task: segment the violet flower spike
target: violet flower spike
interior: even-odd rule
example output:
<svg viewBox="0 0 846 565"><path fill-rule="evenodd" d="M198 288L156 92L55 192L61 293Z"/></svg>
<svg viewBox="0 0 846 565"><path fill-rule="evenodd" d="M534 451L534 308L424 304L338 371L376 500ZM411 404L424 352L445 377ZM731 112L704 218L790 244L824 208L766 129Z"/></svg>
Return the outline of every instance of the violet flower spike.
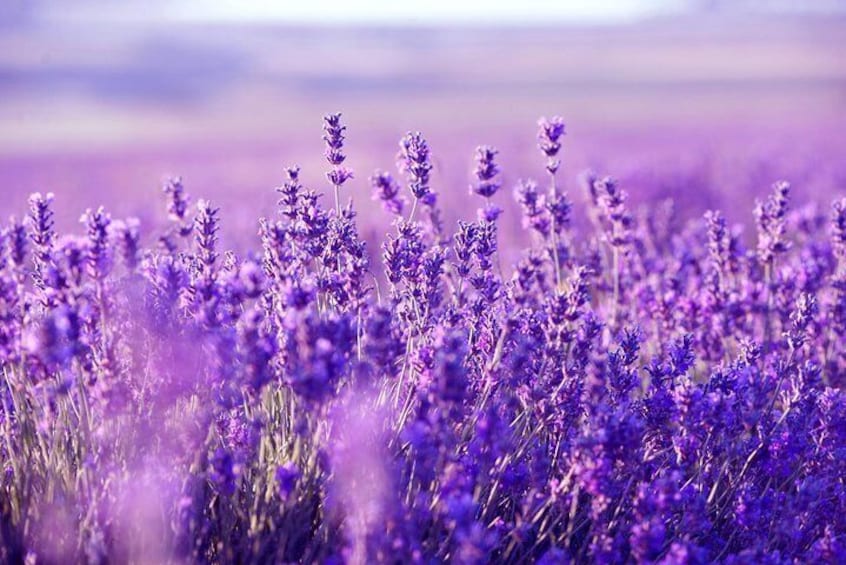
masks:
<svg viewBox="0 0 846 565"><path fill-rule="evenodd" d="M400 216L404 207L404 203L402 199L399 195L400 188L390 173L377 170L370 178L370 182L373 189L373 199L381 201L385 210L395 215Z"/></svg>
<svg viewBox="0 0 846 565"><path fill-rule="evenodd" d="M327 178L334 187L336 208L336 214L340 216L340 188L348 180L353 178L353 171L341 164L347 159L343 150L346 126L341 125L341 113L324 115L323 124L324 133L323 138L326 144L325 157L332 166L332 170L326 173Z"/></svg>
<svg viewBox="0 0 846 565"><path fill-rule="evenodd" d="M413 219L413 215L417 202L421 200L425 202L430 193L429 181L432 167L429 148L427 143L420 132L410 132L400 140L399 166L401 171L407 174L409 183L409 188L414 198L414 202L409 220Z"/></svg>
<svg viewBox="0 0 846 565"><path fill-rule="evenodd" d="M474 170L474 175L477 181L470 187L471 191L484 198L489 199L498 191L501 186L501 181L498 177L500 170L495 160L498 150L490 146L479 146L476 150L476 166Z"/></svg>
<svg viewBox="0 0 846 565"><path fill-rule="evenodd" d="M538 146L547 158L546 168L550 175L554 176L560 166L560 160L557 156L561 148L560 138L566 133L563 118L555 116L550 119L543 117L538 122L539 129L538 134Z"/></svg>

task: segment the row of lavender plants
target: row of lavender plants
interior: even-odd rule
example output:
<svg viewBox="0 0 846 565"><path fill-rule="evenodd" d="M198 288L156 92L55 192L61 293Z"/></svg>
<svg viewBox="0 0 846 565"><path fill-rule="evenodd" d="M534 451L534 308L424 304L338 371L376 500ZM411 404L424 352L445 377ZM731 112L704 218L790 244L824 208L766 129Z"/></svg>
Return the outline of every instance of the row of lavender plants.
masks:
<svg viewBox="0 0 846 565"><path fill-rule="evenodd" d="M509 218L491 201L502 185L495 148L478 147L471 189L479 203L478 219L444 227L432 179L431 151L421 133L410 133L400 141L399 177L379 170L370 177L374 199L396 218L380 250L368 250L358 233L351 196L363 199L344 158L345 129L336 113L324 119L329 197L302 186L297 167L287 169L276 216L259 220L260 247L239 254L219 248L219 210L202 199L193 206L179 178L165 184L169 227L156 237L144 236L137 221L112 219L104 209L86 211L84 236L58 235L53 226L53 195L32 194L28 216L7 222L0 241L0 462L0 561L29 563L90 562L569 563L760 563L843 562L846 553L846 198L825 212L813 207L791 210L788 183L778 182L753 211L757 235L729 225L719 211L682 225L669 205L636 216L614 178L582 175L584 206L575 207L558 185L564 123L558 118L539 121L538 144L547 175L519 181L513 192L533 242L516 265L501 264L497 226ZM585 215L584 230L570 225L576 212Z"/></svg>

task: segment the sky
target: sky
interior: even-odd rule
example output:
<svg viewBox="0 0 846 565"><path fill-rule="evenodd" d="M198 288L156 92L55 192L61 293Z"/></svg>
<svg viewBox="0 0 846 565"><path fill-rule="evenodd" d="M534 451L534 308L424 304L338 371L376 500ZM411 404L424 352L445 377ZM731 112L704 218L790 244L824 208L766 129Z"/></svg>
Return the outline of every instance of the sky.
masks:
<svg viewBox="0 0 846 565"><path fill-rule="evenodd" d="M241 0L218 0L212 3L205 0L185 0L174 4L167 9L175 18L186 19L258 20L275 19L322 22L331 21L406 21L429 22L454 21L470 22L479 21L534 21L549 18L578 21L628 20L656 13L678 10L685 3L681 0L524 0L518 2L506 2L491 0L424 0L420 1L374 0L311 0L307 2L282 2L270 0L254 0L248 3Z"/></svg>
<svg viewBox="0 0 846 565"><path fill-rule="evenodd" d="M655 16L670 15L691 10L816 11L843 11L846 0L816 0L806 3L793 0L521 0L517 1L487 0L123 0L1 0L4 7L0 12L0 18L23 14L32 17L66 21L108 21L141 22L157 21L226 22L349 23L419 23L428 24L451 23L537 23L562 22L585 23L624 23Z"/></svg>
<svg viewBox="0 0 846 565"><path fill-rule="evenodd" d="M816 0L805 2L793 0L442 0L94 0L0 0L0 28L29 20L47 20L60 23L168 23L185 22L327 24L484 24L627 23L658 16L669 16L680 13L710 11L733 12L845 12L846 0Z"/></svg>

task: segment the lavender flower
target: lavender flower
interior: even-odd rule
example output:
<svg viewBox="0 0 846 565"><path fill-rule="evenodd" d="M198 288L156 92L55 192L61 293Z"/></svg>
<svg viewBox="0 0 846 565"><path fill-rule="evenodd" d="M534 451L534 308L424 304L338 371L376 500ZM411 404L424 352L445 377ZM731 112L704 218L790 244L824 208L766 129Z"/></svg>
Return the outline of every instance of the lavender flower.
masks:
<svg viewBox="0 0 846 565"><path fill-rule="evenodd" d="M184 188L183 182L181 177L174 177L167 180L163 187L163 191L168 197L167 211L169 215L169 219L178 226L178 232L181 237L188 237L191 233L191 223L187 216L190 200Z"/></svg>
<svg viewBox="0 0 846 565"><path fill-rule="evenodd" d="M40 193L34 193L29 197L30 210L29 217L31 234L30 238L33 244L33 257L35 265L33 276L35 283L39 288L43 288L44 284L43 280L50 261L50 257L56 236L54 229L53 214L51 206L55 196L51 193L44 195Z"/></svg>
<svg viewBox="0 0 846 565"><path fill-rule="evenodd" d="M276 189L281 196L279 203L282 213L292 221L296 219L303 187L299 180L299 174L300 170L298 166L293 166L285 169L288 180L280 187Z"/></svg>
<svg viewBox="0 0 846 565"><path fill-rule="evenodd" d="M295 487L297 482L301 475L299 468L294 463L287 463L289 464L280 465L277 469L275 475L279 490L279 495L283 502L287 501L290 497Z"/></svg>
<svg viewBox="0 0 846 565"><path fill-rule="evenodd" d="M501 181L497 178L499 174L500 170L494 159L499 150L489 146L479 146L476 150L476 166L474 172L477 181L471 187L471 191L484 198L489 199L497 192L501 185Z"/></svg>
<svg viewBox="0 0 846 565"><path fill-rule="evenodd" d="M545 118L541 118L538 123L539 128L538 135L538 146L548 159L546 167L550 175L555 175L560 165L560 161L557 156L561 148L560 138L565 134L565 125L563 119L557 115L550 119Z"/></svg>
<svg viewBox="0 0 846 565"><path fill-rule="evenodd" d="M23 267L27 256L27 238L26 228L23 222L14 217L10 218L8 229L3 230L2 238L4 242L2 254L5 260L11 263L14 267L19 268Z"/></svg>
<svg viewBox="0 0 846 565"><path fill-rule="evenodd" d="M167 209L171 220L175 222L185 222L189 204L189 199L185 191L181 177L175 177L167 180L164 185L163 190L170 198Z"/></svg>
<svg viewBox="0 0 846 565"><path fill-rule="evenodd" d="M323 121L324 123L323 128L325 132L323 138L326 143L326 148L325 155L328 162L333 165L340 165L345 161L345 156L343 152L344 134L346 127L340 124L341 113L335 113L324 116Z"/></svg>
<svg viewBox="0 0 846 565"><path fill-rule="evenodd" d="M766 201L757 203L755 210L755 215L758 231L758 251L761 261L766 264L772 263L776 256L783 253L788 249L789 245L785 238L787 209L790 186L786 181L779 181L773 185L773 193Z"/></svg>
<svg viewBox="0 0 846 565"><path fill-rule="evenodd" d="M430 195L429 178L432 167L430 160L430 153L428 145L420 132L409 132L400 142L400 169L408 175L410 191L416 200L424 200Z"/></svg>
<svg viewBox="0 0 846 565"><path fill-rule="evenodd" d="M79 220L86 225L88 240L88 267L90 276L96 280L103 280L110 272L112 265L111 249L109 241L111 218L101 206L97 211L87 210Z"/></svg>
<svg viewBox="0 0 846 565"><path fill-rule="evenodd" d="M531 229L544 238L548 237L551 229L551 219L549 215L545 196L539 193L537 185L534 181L529 180L525 181L521 180L515 188L515 198L522 208L524 216L523 223L524 227Z"/></svg>
<svg viewBox="0 0 846 565"><path fill-rule="evenodd" d="M837 257L841 269L846 268L846 197L834 202L832 205L831 224L832 228L832 239L835 256Z"/></svg>
<svg viewBox="0 0 846 565"><path fill-rule="evenodd" d="M341 114L336 112L335 114L329 114L324 117L324 123L323 128L325 132L323 138L326 144L325 156L327 160L333 167L331 171L327 173L327 177L330 182L336 188L336 199L337 197L337 190L348 180L353 176L352 170L342 166L346 158L343 149L346 126L342 126L340 122Z"/></svg>
<svg viewBox="0 0 846 565"><path fill-rule="evenodd" d="M140 223L137 218L131 218L124 221L116 221L111 224L112 231L117 239L121 257L126 267L131 271L135 271L139 265L140 261L140 233L139 229Z"/></svg>
<svg viewBox="0 0 846 565"><path fill-rule="evenodd" d="M381 201L386 211L398 216L402 214L404 203L399 194L400 187L389 173L382 171L377 171L370 177L370 181L373 188L373 199Z"/></svg>
<svg viewBox="0 0 846 565"><path fill-rule="evenodd" d="M608 224L606 239L613 248L625 248L631 241L631 232L633 225L633 220L625 205L627 194L618 188L616 180L610 177L605 177L596 181L594 186L598 196L600 205Z"/></svg>

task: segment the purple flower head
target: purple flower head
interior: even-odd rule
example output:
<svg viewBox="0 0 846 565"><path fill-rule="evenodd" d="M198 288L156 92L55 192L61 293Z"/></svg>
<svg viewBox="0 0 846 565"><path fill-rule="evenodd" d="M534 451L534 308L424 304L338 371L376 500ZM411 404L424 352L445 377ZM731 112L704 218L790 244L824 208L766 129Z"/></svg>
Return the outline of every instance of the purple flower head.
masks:
<svg viewBox="0 0 846 565"><path fill-rule="evenodd" d="M370 178L370 182L373 189L373 199L381 201L385 210L395 215L401 215L405 204L399 195L400 188L390 173L382 171L376 171Z"/></svg>
<svg viewBox="0 0 846 565"><path fill-rule="evenodd" d="M680 376L685 374L693 365L695 361L693 350L693 335L687 334L671 343L668 354L670 363L670 367L674 376Z"/></svg>
<svg viewBox="0 0 846 565"><path fill-rule="evenodd" d="M178 223L185 223L190 200L184 188L183 182L181 177L174 177L169 179L164 183L163 192L169 196L167 208L168 213L171 220Z"/></svg>
<svg viewBox="0 0 846 565"><path fill-rule="evenodd" d="M558 234L568 227L570 223L570 217L572 206L571 202L568 200L567 195L563 193L559 193L550 197L546 203L546 207L552 220Z"/></svg>
<svg viewBox="0 0 846 565"><path fill-rule="evenodd" d="M762 263L771 263L776 256L787 251L790 245L785 238L788 203L788 198L790 190L790 184L784 181L778 181L773 186L773 193L763 202L758 202L754 210L758 231L758 253Z"/></svg>
<svg viewBox="0 0 846 565"><path fill-rule="evenodd" d="M112 251L109 241L111 218L101 206L95 211L87 210L79 220L86 225L88 241L88 270L91 277L96 280L104 280L112 268Z"/></svg>
<svg viewBox="0 0 846 565"><path fill-rule="evenodd" d="M294 490L298 481L302 474L298 466L292 462L277 466L275 477L279 491L279 495L283 502L287 501Z"/></svg>
<svg viewBox="0 0 846 565"><path fill-rule="evenodd" d="M589 269L580 265L574 269L567 282L563 296L564 300L565 308L563 312L563 319L572 322L577 320L582 314L584 306L589 303L590 297Z"/></svg>
<svg viewBox="0 0 846 565"><path fill-rule="evenodd" d="M83 238L72 236L63 236L57 243L57 250L53 255L53 264L49 272L53 273L54 282L48 286L53 289L61 288L64 283L58 283L56 278L68 283L77 288L82 285L83 276L88 266L88 254L89 242Z"/></svg>
<svg viewBox="0 0 846 565"><path fill-rule="evenodd" d="M400 170L408 175L410 189L415 198L423 199L430 194L429 179L432 166L430 159L430 151L427 143L420 132L410 132L400 140L400 151L399 158Z"/></svg>
<svg viewBox="0 0 846 565"><path fill-rule="evenodd" d="M595 208L599 206L599 194L597 191L597 185L598 175L592 170L586 170L579 174L579 183L588 199L591 209Z"/></svg>
<svg viewBox="0 0 846 565"><path fill-rule="evenodd" d="M54 230L53 212L51 208L54 197L54 193L47 193L45 196L40 193L34 193L29 198L30 210L29 217L31 224L31 238L35 246L39 248L47 248L51 246L56 236Z"/></svg>
<svg viewBox="0 0 846 565"><path fill-rule="evenodd" d="M476 166L474 170L474 174L477 180L471 187L471 191L485 198L490 198L497 192L501 185L501 181L498 177L500 170L494 159L499 150L489 146L479 146L476 150Z"/></svg>
<svg viewBox="0 0 846 565"><path fill-rule="evenodd" d="M134 271L138 266L141 258L140 239L140 221L136 218L130 218L124 221L114 221L111 225L111 232L116 239L119 252L124 264L130 271Z"/></svg>
<svg viewBox="0 0 846 565"><path fill-rule="evenodd" d="M230 496L234 494L236 486L237 472L237 466L231 453L226 448L220 447L215 450L211 462L211 467L209 471L209 477L212 483L218 491L225 496Z"/></svg>
<svg viewBox="0 0 846 565"><path fill-rule="evenodd" d="M305 311L314 301L316 297L316 290L312 281L303 281L296 279L292 280L288 280L283 288L283 303L285 307L300 312Z"/></svg>
<svg viewBox="0 0 846 565"><path fill-rule="evenodd" d="M397 223L397 235L393 237L389 236L383 247L383 257L388 279L392 284L397 284L403 280L413 281L418 278L425 248L423 243L421 231L417 223L400 220Z"/></svg>
<svg viewBox="0 0 846 565"><path fill-rule="evenodd" d="M341 165L345 161L345 156L343 152L344 139L345 139L344 133L346 126L341 125L341 113L335 113L324 116L323 121L323 126L324 132L323 138L326 144L326 148L325 155L329 163L335 166Z"/></svg>
<svg viewBox="0 0 846 565"><path fill-rule="evenodd" d="M65 306L60 306L45 317L41 322L35 333L30 336L27 346L31 354L39 355L49 367L64 367L75 357L81 354L84 350L84 345L82 339L82 322L77 312L72 308Z"/></svg>
<svg viewBox="0 0 846 565"><path fill-rule="evenodd" d="M789 346L793 349L801 348L808 336L808 329L814 320L819 310L816 297L811 294L802 292L797 299L795 307L789 316L792 323L791 329L785 333Z"/></svg>
<svg viewBox="0 0 846 565"><path fill-rule="evenodd" d="M624 328L620 339L620 348L624 359L623 363L627 366L632 365L638 358L641 342L643 338L643 332L639 326Z"/></svg>
<svg viewBox="0 0 846 565"><path fill-rule="evenodd" d="M27 255L27 236L26 227L23 222L14 217L11 217L8 228L3 231L4 244L0 252L7 261L11 263L14 267L19 268L23 266Z"/></svg>
<svg viewBox="0 0 846 565"><path fill-rule="evenodd" d="M537 183L531 180L520 180L514 190L515 199L521 206L523 213L523 226L536 232L544 238L550 235L551 221L546 201L546 197L539 192Z"/></svg>
<svg viewBox="0 0 846 565"><path fill-rule="evenodd" d="M202 265L208 269L213 268L218 257L216 247L218 239L219 223L219 209L212 206L211 203L205 200L200 200L197 205L197 214L194 220L194 230L198 256Z"/></svg>
<svg viewBox="0 0 846 565"><path fill-rule="evenodd" d="M560 138L565 134L565 125L563 119L557 115L550 119L543 117L538 121L538 147L548 157L547 169L550 174L554 175L560 166L560 161L556 158L561 148Z"/></svg>
<svg viewBox="0 0 846 565"><path fill-rule="evenodd" d="M489 271L493 266L491 258L497 250L497 227L495 222L487 221L483 221L478 224L474 241L473 250L482 271Z"/></svg>
<svg viewBox="0 0 846 565"><path fill-rule="evenodd" d="M282 214L292 221L296 219L303 187L299 179L299 174L300 170L298 166L293 166L285 169L287 179L281 187L277 187L276 190L281 196L278 203Z"/></svg>
<svg viewBox="0 0 846 565"><path fill-rule="evenodd" d="M342 115L339 113L325 115L323 124L324 133L323 138L326 144L325 155L328 162L333 166L332 170L326 173L327 178L336 188L336 198L337 196L337 189L341 187L345 182L353 177L353 171L341 165L346 157L343 151L345 126L341 125L340 119Z"/></svg>
<svg viewBox="0 0 846 565"><path fill-rule="evenodd" d="M247 259L241 263L236 272L232 273L232 292L247 299L256 299L260 297L265 289L265 283L264 274L259 263L252 259Z"/></svg>
<svg viewBox="0 0 846 565"><path fill-rule="evenodd" d="M40 193L34 193L29 198L30 211L28 219L30 226L30 238L33 244L33 256L35 267L33 277L36 287L44 289L44 279L50 260L52 249L56 236L54 229L53 213L51 206L55 196L51 193L44 195Z"/></svg>
<svg viewBox="0 0 846 565"><path fill-rule="evenodd" d="M723 279L729 274L731 258L731 235L727 228L725 219L721 212L717 211L707 211L705 217L707 227L708 241L707 249L713 266L720 279L721 284L724 284Z"/></svg>
<svg viewBox="0 0 846 565"><path fill-rule="evenodd" d="M572 559L566 550L555 547L553 547L544 552L537 561L537 565L570 565Z"/></svg>
<svg viewBox="0 0 846 565"><path fill-rule="evenodd" d="M460 277L464 278L468 276L472 268L471 262L473 255L473 251L478 233L478 224L470 222L458 221L458 231L453 237L453 248L455 256L457 260L457 270Z"/></svg>
<svg viewBox="0 0 846 565"><path fill-rule="evenodd" d="M434 375L432 394L435 400L448 404L461 404L468 394L467 370L465 363L467 352L467 333L460 330L447 330L441 332L436 341L436 349L432 368Z"/></svg>
<svg viewBox="0 0 846 565"><path fill-rule="evenodd" d="M332 184L336 186L340 186L344 184L349 179L353 178L353 171L347 168L343 167L337 167L331 171L327 172L327 178L330 182Z"/></svg>
<svg viewBox="0 0 846 565"><path fill-rule="evenodd" d="M257 395L261 390L275 375L271 364L277 349L275 338L261 330L265 315L261 309L255 308L245 315L243 325L239 328L238 337L238 344L240 352L239 361L244 374L244 382Z"/></svg>
<svg viewBox="0 0 846 565"><path fill-rule="evenodd" d="M597 193L602 211L607 221L606 237L611 247L623 247L631 243L633 220L625 205L627 194L618 187L616 180L610 177L605 177L594 182L594 186Z"/></svg>
<svg viewBox="0 0 846 565"><path fill-rule="evenodd" d="M321 319L314 315L310 315L288 331L285 354L286 358L285 378L294 391L308 401L319 403L334 395L341 379L347 375L349 355L356 340L354 329L350 319L345 316L339 316L328 319Z"/></svg>
<svg viewBox="0 0 846 565"><path fill-rule="evenodd" d="M840 267L846 270L846 197L836 201L832 204L831 223L833 248L835 255L841 263Z"/></svg>
<svg viewBox="0 0 846 565"><path fill-rule="evenodd" d="M376 368L390 376L394 377L397 363L405 349L389 308L380 307L375 309L366 322L366 330L367 340L365 344L365 352Z"/></svg>
<svg viewBox="0 0 846 565"><path fill-rule="evenodd" d="M503 212L503 209L493 204L491 204L483 208L477 209L477 217L479 222L488 222L495 223Z"/></svg>
<svg viewBox="0 0 846 565"><path fill-rule="evenodd" d="M630 540L633 557L639 562L653 562L658 558L664 549L667 538L667 534L666 527L663 520L658 517L654 517L635 524L632 528Z"/></svg>
<svg viewBox="0 0 846 565"><path fill-rule="evenodd" d="M514 195L515 199L521 206L525 214L530 217L535 216L542 213L545 208L544 203L544 196L538 191L538 187L536 182L530 179L526 180L521 179L514 188Z"/></svg>

